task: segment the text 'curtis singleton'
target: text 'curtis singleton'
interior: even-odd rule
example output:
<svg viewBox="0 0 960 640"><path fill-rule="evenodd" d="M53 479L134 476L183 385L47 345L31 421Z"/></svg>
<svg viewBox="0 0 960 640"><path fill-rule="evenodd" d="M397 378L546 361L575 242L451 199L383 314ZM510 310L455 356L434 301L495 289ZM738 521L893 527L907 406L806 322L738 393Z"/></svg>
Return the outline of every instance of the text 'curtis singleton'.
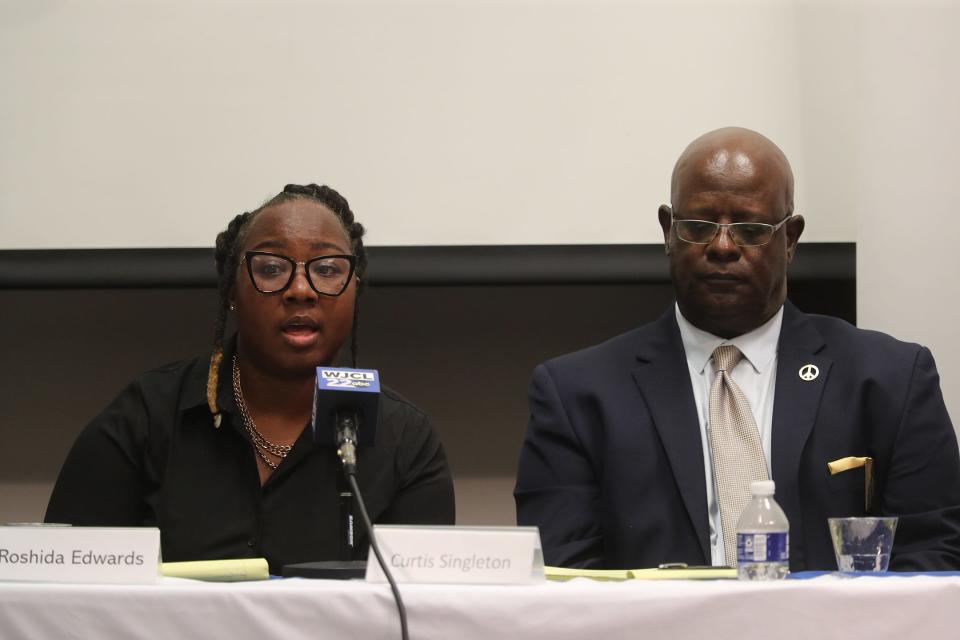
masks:
<svg viewBox="0 0 960 640"><path fill-rule="evenodd" d="M485 556L481 556L474 554L465 555L443 554L437 556L429 555L405 556L398 554L393 554L390 559L391 566L398 568L455 569L468 573L474 570L510 570L512 561L508 558Z"/></svg>

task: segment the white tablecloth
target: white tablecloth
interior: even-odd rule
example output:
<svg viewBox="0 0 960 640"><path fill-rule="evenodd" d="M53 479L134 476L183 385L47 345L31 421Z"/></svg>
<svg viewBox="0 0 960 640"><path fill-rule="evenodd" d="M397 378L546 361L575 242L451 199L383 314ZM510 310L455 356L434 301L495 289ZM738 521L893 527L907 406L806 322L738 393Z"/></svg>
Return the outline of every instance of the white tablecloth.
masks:
<svg viewBox="0 0 960 640"><path fill-rule="evenodd" d="M625 638L770 639L808 638L858 640L960 637L960 578L926 576L846 579L829 577L773 583L713 582L646 582L602 583L580 579L564 583L547 583L521 587L400 585L408 613L411 639L532 638L548 640ZM397 612L388 586L355 581L274 580L256 583L219 584L167 579L155 586L109 586L0 583L0 639L76 638L102 640L141 638L225 638L231 640L350 638L400 638Z"/></svg>

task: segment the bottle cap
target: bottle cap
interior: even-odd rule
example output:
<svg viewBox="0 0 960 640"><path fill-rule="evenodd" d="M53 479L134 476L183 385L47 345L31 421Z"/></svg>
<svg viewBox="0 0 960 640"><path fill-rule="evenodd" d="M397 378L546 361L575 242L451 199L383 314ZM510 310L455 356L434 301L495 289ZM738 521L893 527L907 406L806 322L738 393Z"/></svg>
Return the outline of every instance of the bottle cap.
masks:
<svg viewBox="0 0 960 640"><path fill-rule="evenodd" d="M771 480L762 480L760 481L755 481L751 483L751 493L755 496L770 496L775 494L775 482Z"/></svg>

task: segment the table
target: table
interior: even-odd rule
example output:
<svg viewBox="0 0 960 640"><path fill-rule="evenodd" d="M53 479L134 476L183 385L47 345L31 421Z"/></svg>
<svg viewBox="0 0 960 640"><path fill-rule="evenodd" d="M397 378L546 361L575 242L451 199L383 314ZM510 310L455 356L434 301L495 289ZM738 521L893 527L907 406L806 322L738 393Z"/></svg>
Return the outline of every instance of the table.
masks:
<svg viewBox="0 0 960 640"><path fill-rule="evenodd" d="M828 576L770 583L672 581L605 583L581 579L513 587L421 585L400 585L407 608L411 640L492 638L561 640L623 638L717 639L870 638L939 638L960 636L957 611L960 606L960 577L892 577L848 579ZM123 638L223 638L238 640L345 638L349 639L400 638L398 615L387 584L294 579L228 584L206 583L167 578L155 586L124 586L0 583L0 636L6 640L53 638L109 640Z"/></svg>

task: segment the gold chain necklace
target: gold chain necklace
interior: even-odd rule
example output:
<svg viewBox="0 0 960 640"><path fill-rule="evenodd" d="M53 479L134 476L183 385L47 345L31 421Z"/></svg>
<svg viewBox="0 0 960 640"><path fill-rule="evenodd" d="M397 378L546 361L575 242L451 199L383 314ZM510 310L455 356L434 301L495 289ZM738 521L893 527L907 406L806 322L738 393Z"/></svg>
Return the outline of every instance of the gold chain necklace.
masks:
<svg viewBox="0 0 960 640"><path fill-rule="evenodd" d="M243 395L240 380L240 374L236 356L234 355L232 361L232 373L234 397L246 430L254 446L256 452L266 465L272 469L277 469L279 462L275 463L268 458L266 454L268 453L281 459L287 457L293 445L281 445L268 440L257 428L253 419L249 414Z"/></svg>

